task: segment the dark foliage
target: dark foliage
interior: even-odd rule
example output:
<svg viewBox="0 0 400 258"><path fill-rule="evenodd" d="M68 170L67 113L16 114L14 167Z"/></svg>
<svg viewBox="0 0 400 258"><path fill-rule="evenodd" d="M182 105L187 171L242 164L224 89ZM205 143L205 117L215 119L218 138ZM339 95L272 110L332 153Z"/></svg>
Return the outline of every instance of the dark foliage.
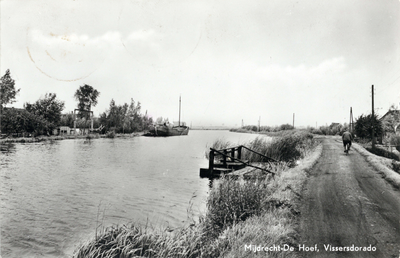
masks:
<svg viewBox="0 0 400 258"><path fill-rule="evenodd" d="M0 80L0 106L5 106L14 102L15 102L16 95L19 93L20 89L16 90L15 87L15 81L11 78L10 71L11 70L7 69L5 74Z"/></svg>
<svg viewBox="0 0 400 258"><path fill-rule="evenodd" d="M27 103L24 104L26 110L31 113L37 116L40 116L47 120L47 121L55 126L59 126L61 119L61 113L64 108L64 102L61 101L57 99L57 97L55 93L46 93L44 98L41 98L34 103L33 104Z"/></svg>
<svg viewBox="0 0 400 258"><path fill-rule="evenodd" d="M382 134L383 130L381 120L380 122L376 115L372 116L372 114L370 114L366 116L362 115L357 119L356 118L355 129L356 136L363 139L371 139L372 137L372 128L374 128L375 136L376 137Z"/></svg>
<svg viewBox="0 0 400 258"><path fill-rule="evenodd" d="M42 135L51 133L55 126L42 117L31 113L23 109L5 108L1 117L2 133L9 134L18 134L16 135L23 134Z"/></svg>
<svg viewBox="0 0 400 258"><path fill-rule="evenodd" d="M89 118L89 113L91 110L91 106L96 106L97 104L97 99L100 94L101 93L92 87L92 86L86 84L84 85L79 87L79 89L75 92L74 96L77 101L78 101L79 117L83 118L84 117Z"/></svg>
<svg viewBox="0 0 400 258"><path fill-rule="evenodd" d="M395 160L400 161L399 156L394 153L391 152L380 148L366 148L368 151L374 154L382 157L389 158Z"/></svg>
<svg viewBox="0 0 400 258"><path fill-rule="evenodd" d="M122 105L116 105L115 101L112 99L108 110L100 115L99 123L105 126L105 131L113 131L116 133L129 133L147 130L152 123L152 119L147 116L147 114L143 115L141 113L141 106L140 102L135 103L135 102L132 98L129 106L126 102Z"/></svg>

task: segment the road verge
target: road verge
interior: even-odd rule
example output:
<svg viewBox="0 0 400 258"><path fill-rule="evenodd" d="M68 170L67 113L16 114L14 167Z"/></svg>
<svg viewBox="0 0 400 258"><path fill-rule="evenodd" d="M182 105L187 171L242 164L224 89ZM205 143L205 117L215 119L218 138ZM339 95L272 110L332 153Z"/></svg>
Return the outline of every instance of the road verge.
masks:
<svg viewBox="0 0 400 258"><path fill-rule="evenodd" d="M396 172L392 169L398 162L393 161L393 160L375 155L369 152L364 148L356 143L352 144L353 149L354 149L358 152L376 169L378 173L380 173L385 180L395 187L395 188L400 189L400 174Z"/></svg>

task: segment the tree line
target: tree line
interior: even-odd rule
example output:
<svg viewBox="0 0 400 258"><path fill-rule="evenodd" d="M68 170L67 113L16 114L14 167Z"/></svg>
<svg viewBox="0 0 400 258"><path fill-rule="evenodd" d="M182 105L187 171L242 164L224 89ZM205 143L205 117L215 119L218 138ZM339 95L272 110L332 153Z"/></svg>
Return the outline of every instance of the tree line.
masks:
<svg viewBox="0 0 400 258"><path fill-rule="evenodd" d="M21 135L51 135L56 128L60 126L76 127L85 130L90 128L92 122L94 128L101 128L100 132L103 133L110 131L117 133L130 133L147 130L153 122L152 118L147 116L147 112L143 115L141 112L141 106L140 102L135 102L132 98L130 104L117 105L112 98L109 108L98 117L93 117L92 107L97 105L100 92L89 85L85 84L77 89L74 95L77 105L76 111L65 114L62 113L65 108L65 102L59 99L55 93L47 93L42 97L33 103L25 102L22 109L15 108L6 106L15 102L17 95L21 89L15 89L15 80L12 79L9 68L0 79L0 133L8 135L12 134Z"/></svg>
<svg viewBox="0 0 400 258"><path fill-rule="evenodd" d="M350 125L346 123L342 124L338 123L332 123L331 125L316 127L308 127L305 129L314 134L325 135L341 135L346 131L350 131L359 139L372 141L372 132L374 132L374 137L382 141L390 142L394 145L400 145L400 137L395 135L398 132L400 127L400 111L393 106L389 110L391 116L383 121L379 119L378 115L374 114L375 115L370 114L366 115L363 114L356 118L352 130L350 129ZM276 132L295 129L291 124L283 124L279 126L272 127L268 126L260 126L252 125L242 126L241 128L231 129L231 131L240 132L258 132L263 133Z"/></svg>

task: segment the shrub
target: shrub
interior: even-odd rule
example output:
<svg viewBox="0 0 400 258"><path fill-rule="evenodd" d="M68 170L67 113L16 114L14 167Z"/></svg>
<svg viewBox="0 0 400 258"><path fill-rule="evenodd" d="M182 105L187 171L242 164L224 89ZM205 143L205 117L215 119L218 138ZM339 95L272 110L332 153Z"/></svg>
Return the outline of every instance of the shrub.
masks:
<svg viewBox="0 0 400 258"><path fill-rule="evenodd" d="M314 146L314 142L313 135L305 131L287 131L279 137L275 137L271 140L267 140L259 137L254 140L247 145L246 146L251 149L266 156L282 162L292 162L302 157ZM261 156L245 151L243 157L243 159L249 160L251 162L260 162L265 161Z"/></svg>
<svg viewBox="0 0 400 258"><path fill-rule="evenodd" d="M310 133L320 135L324 134L323 133L320 129L316 128L311 128L310 131Z"/></svg>
<svg viewBox="0 0 400 258"><path fill-rule="evenodd" d="M396 148L399 152L400 150L400 136L398 135L391 135L389 139L389 143L392 145L396 146Z"/></svg>
<svg viewBox="0 0 400 258"><path fill-rule="evenodd" d="M230 147L234 145L230 142L224 139L217 139L211 146L207 146L207 149L205 155L206 158L209 159L209 149L212 148L218 150L225 149Z"/></svg>
<svg viewBox="0 0 400 258"><path fill-rule="evenodd" d="M379 119L378 121L377 115L372 116L372 114L366 116L362 115L356 120L355 127L355 132L357 136L357 137L370 139L372 134L372 128L372 124L374 128L375 137L382 135L383 130L382 127L382 123Z"/></svg>
<svg viewBox="0 0 400 258"><path fill-rule="evenodd" d="M255 183L251 181L246 181L242 182L229 178L223 178L211 191L207 201L207 213L205 219L204 237L208 240L214 239L224 230L229 227L254 215L260 215L263 209L263 200L268 196L269 192L266 186L266 181L258 181Z"/></svg>
<svg viewBox="0 0 400 258"><path fill-rule="evenodd" d="M400 161L400 158L396 154L391 152L384 149L378 148L373 148L367 147L366 149L370 152L376 155L387 158L393 159L399 161Z"/></svg>
<svg viewBox="0 0 400 258"><path fill-rule="evenodd" d="M280 126L280 130L291 130L295 128L291 125L289 124L283 124Z"/></svg>
<svg viewBox="0 0 400 258"><path fill-rule="evenodd" d="M167 230L162 231L158 231L147 226L137 225L131 224L131 225L116 227L118 226L108 227L93 240L81 246L73 256L77 258L107 257L111 258L128 257L198 257L201 248L200 243L200 235L196 227L192 227L177 229L172 233Z"/></svg>
<svg viewBox="0 0 400 258"><path fill-rule="evenodd" d="M115 138L115 132L113 131L109 131L106 133L106 137L109 138Z"/></svg>
<svg viewBox="0 0 400 258"><path fill-rule="evenodd" d="M400 162L396 162L395 160L392 160L392 169L398 173L400 173Z"/></svg>

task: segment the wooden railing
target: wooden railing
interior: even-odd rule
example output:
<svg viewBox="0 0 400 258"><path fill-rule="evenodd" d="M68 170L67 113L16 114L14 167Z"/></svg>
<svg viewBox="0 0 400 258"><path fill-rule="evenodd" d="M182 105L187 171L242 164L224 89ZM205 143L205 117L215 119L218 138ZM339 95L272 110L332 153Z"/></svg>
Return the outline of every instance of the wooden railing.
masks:
<svg viewBox="0 0 400 258"><path fill-rule="evenodd" d="M245 146L239 145L240 146L218 150L210 147L209 158L209 165L208 169L200 169L200 176L204 177L208 175L207 177L214 177L215 161L215 157L218 155L222 156L221 162L223 167L228 168L228 161L241 163L241 164L255 168L263 171L268 173L275 174L275 173L267 169L257 166L250 164L248 161L242 160L242 154L243 148L258 155L264 158L268 162L279 162L271 157L268 157Z"/></svg>

